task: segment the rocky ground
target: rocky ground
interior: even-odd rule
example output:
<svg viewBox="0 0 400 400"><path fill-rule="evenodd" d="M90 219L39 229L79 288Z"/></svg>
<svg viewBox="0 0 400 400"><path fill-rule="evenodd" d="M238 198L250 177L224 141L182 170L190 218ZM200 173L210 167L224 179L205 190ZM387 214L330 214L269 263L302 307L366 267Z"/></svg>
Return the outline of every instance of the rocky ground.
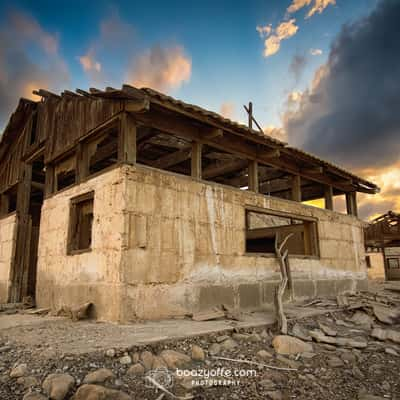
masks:
<svg viewBox="0 0 400 400"><path fill-rule="evenodd" d="M0 335L0 399L44 400L49 398L58 400L69 399L80 400L177 399L358 399L362 400L385 399L400 399L400 292L386 291L378 294L366 293L329 300L314 301L312 306L319 306L322 311L320 315L289 321L289 335L280 335L271 328L242 329L227 333L219 333L173 341L157 342L151 345L125 348L111 348L86 354L65 354L55 358L44 354L47 346L26 346Z"/></svg>

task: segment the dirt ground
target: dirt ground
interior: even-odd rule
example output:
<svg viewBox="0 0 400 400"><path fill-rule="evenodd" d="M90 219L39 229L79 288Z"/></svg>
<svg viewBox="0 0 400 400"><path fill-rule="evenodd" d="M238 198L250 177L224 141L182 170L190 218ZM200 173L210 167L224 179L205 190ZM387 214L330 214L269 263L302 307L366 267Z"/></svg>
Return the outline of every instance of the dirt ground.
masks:
<svg viewBox="0 0 400 400"><path fill-rule="evenodd" d="M46 400L51 396L58 399L142 399L155 400L175 398L212 399L349 399L371 400L400 398L400 290L385 290L381 284L370 291L335 299L318 299L298 307L286 306L289 319L289 336L285 336L278 342L276 328L269 313L265 314L266 323L262 323L263 314L248 315L246 321L217 321L197 322L190 320L174 320L124 325L90 322L73 322L65 319L0 313L0 399ZM49 385L49 374L58 374L58 381ZM154 381L162 386L157 388Z"/></svg>

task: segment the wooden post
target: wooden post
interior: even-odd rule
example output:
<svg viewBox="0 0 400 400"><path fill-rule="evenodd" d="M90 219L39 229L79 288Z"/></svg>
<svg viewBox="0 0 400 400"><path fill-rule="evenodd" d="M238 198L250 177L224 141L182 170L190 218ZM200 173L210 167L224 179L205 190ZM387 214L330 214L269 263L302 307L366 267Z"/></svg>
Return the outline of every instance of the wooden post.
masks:
<svg viewBox="0 0 400 400"><path fill-rule="evenodd" d="M0 216L5 215L8 213L9 207L9 199L8 195L7 195L3 193L3 194L0 195Z"/></svg>
<svg viewBox="0 0 400 400"><path fill-rule="evenodd" d="M251 130L252 128L252 127L253 119L252 121L253 115L253 107L252 102L249 102L248 111L248 126Z"/></svg>
<svg viewBox="0 0 400 400"><path fill-rule="evenodd" d="M346 202L347 214L355 216L358 216L357 205L356 194L355 190L354 192L347 192L346 195Z"/></svg>
<svg viewBox="0 0 400 400"><path fill-rule="evenodd" d="M136 131L136 124L134 119L130 114L126 112L122 114L121 120L119 140L119 146L118 157L119 161L127 163L132 164L136 163L137 154Z"/></svg>
<svg viewBox="0 0 400 400"><path fill-rule="evenodd" d="M88 154L87 149L87 145L85 145L81 143L79 143L77 147L76 154L76 182L79 183L83 181L89 174L89 166L87 154Z"/></svg>
<svg viewBox="0 0 400 400"><path fill-rule="evenodd" d="M54 166L49 164L45 166L45 198L49 197L54 191L54 181L55 177L54 176Z"/></svg>
<svg viewBox="0 0 400 400"><path fill-rule="evenodd" d="M325 187L324 195L325 203L325 209L332 210L333 210L333 187L329 185L328 185L326 186Z"/></svg>
<svg viewBox="0 0 400 400"><path fill-rule="evenodd" d="M191 163L191 176L194 178L198 179L202 179L202 144L198 142L192 142Z"/></svg>
<svg viewBox="0 0 400 400"><path fill-rule="evenodd" d="M301 202L301 177L298 175L293 175L292 182L292 200L294 201Z"/></svg>
<svg viewBox="0 0 400 400"><path fill-rule="evenodd" d="M248 166L248 189L257 193L259 192L259 187L258 166L258 162L254 160L250 160Z"/></svg>

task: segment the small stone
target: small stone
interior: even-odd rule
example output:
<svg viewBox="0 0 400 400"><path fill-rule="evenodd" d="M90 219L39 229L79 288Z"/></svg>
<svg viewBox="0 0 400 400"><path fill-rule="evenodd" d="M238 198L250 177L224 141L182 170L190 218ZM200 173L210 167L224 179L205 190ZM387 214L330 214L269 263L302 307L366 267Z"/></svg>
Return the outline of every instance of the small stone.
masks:
<svg viewBox="0 0 400 400"><path fill-rule="evenodd" d="M111 358L115 357L116 353L115 349L111 349L113 348L109 349L108 349L105 354L106 354L106 356Z"/></svg>
<svg viewBox="0 0 400 400"><path fill-rule="evenodd" d="M272 344L275 350L279 354L294 354L306 352L312 352L313 348L312 344L307 343L297 338L286 335L278 335L273 339Z"/></svg>
<svg viewBox="0 0 400 400"><path fill-rule="evenodd" d="M124 365L128 365L132 363L132 360L130 356L128 355L124 355L126 356L122 356L119 360L120 363Z"/></svg>
<svg viewBox="0 0 400 400"><path fill-rule="evenodd" d="M266 390L273 390L276 386L274 382L270 379L263 379L258 383Z"/></svg>
<svg viewBox="0 0 400 400"><path fill-rule="evenodd" d="M316 353L308 352L303 352L302 354L301 352L301 357L305 359L310 359L314 358L317 354Z"/></svg>
<svg viewBox="0 0 400 400"><path fill-rule="evenodd" d="M129 368L127 372L128 375L139 376L143 375L145 373L145 369L142 364L138 363L136 363Z"/></svg>
<svg viewBox="0 0 400 400"><path fill-rule="evenodd" d="M345 364L343 362L339 357L333 356L329 358L327 362L328 364L331 368L336 368L341 367Z"/></svg>
<svg viewBox="0 0 400 400"><path fill-rule="evenodd" d="M385 398L383 397L373 395L365 393L366 392L359 392L358 395L358 400L385 400Z"/></svg>
<svg viewBox="0 0 400 400"><path fill-rule="evenodd" d="M36 393L32 392L24 395L23 400L47 400L49 399L45 396L39 393Z"/></svg>
<svg viewBox="0 0 400 400"><path fill-rule="evenodd" d="M221 348L220 344L216 343L214 343L209 347L208 352L211 355L216 355L220 353L221 352Z"/></svg>
<svg viewBox="0 0 400 400"><path fill-rule="evenodd" d="M139 362L140 358L140 356L138 352L133 353L131 356L133 365L134 364L135 364Z"/></svg>
<svg viewBox="0 0 400 400"><path fill-rule="evenodd" d="M221 335L217 337L216 340L219 344L220 343L230 338L229 337L228 335Z"/></svg>
<svg viewBox="0 0 400 400"><path fill-rule="evenodd" d="M232 339L228 338L230 339L228 339L221 343L221 347L223 350L227 350L227 351L235 349L238 345L236 341Z"/></svg>
<svg viewBox="0 0 400 400"><path fill-rule="evenodd" d="M261 342L262 340L261 336L257 333L251 333L253 334L249 335L249 341L254 343Z"/></svg>
<svg viewBox="0 0 400 400"><path fill-rule="evenodd" d="M111 379L115 377L114 373L110 370L105 368L103 368L89 373L84 377L83 383L93 384L94 383L102 383L109 379Z"/></svg>
<svg viewBox="0 0 400 400"><path fill-rule="evenodd" d="M379 328L374 328L370 334L371 336L380 340L392 340L393 342L400 343L400 332L388 329L386 330Z"/></svg>
<svg viewBox="0 0 400 400"><path fill-rule="evenodd" d="M300 368L300 363L297 362L293 360L287 358L279 354L278 354L276 358L279 361L285 364L291 368L296 369Z"/></svg>
<svg viewBox="0 0 400 400"><path fill-rule="evenodd" d="M98 385L86 384L80 387L72 398L71 400L103 400L107 399L112 400L131 400L131 397L127 394L121 391L107 388Z"/></svg>
<svg viewBox="0 0 400 400"><path fill-rule="evenodd" d="M152 368L154 357L154 355L149 351L143 351L140 355L140 360L143 365L144 366L146 371L148 371Z"/></svg>
<svg viewBox="0 0 400 400"><path fill-rule="evenodd" d="M371 328L372 325L374 321L374 319L364 312L358 311L350 318L350 321L357 325L359 325L364 327L367 329Z"/></svg>
<svg viewBox="0 0 400 400"><path fill-rule="evenodd" d="M395 356L399 356L399 355L394 349L390 348L385 348L385 353Z"/></svg>
<svg viewBox="0 0 400 400"><path fill-rule="evenodd" d="M273 358L273 355L272 354L265 350L261 350L257 352L257 357L260 359L268 359Z"/></svg>
<svg viewBox="0 0 400 400"><path fill-rule="evenodd" d="M352 353L347 351L343 353L340 356L343 361L349 363L355 363L357 361L357 357Z"/></svg>
<svg viewBox="0 0 400 400"><path fill-rule="evenodd" d="M47 376L42 385L43 390L48 394L51 399L58 400L63 400L69 391L74 386L75 380L71 375L67 374L51 374Z"/></svg>
<svg viewBox="0 0 400 400"><path fill-rule="evenodd" d="M191 358L184 354L174 350L163 350L160 355L170 369L174 369L186 366L186 365L190 364L191 360Z"/></svg>
<svg viewBox="0 0 400 400"><path fill-rule="evenodd" d="M21 377L17 379L17 383L23 386L25 389L33 387L38 385L39 383L36 377L32 376L28 376L26 377Z"/></svg>
<svg viewBox="0 0 400 400"><path fill-rule="evenodd" d="M192 351L191 358L195 361L204 361L205 357L204 351L203 350L200 346L194 345L192 347Z"/></svg>
<svg viewBox="0 0 400 400"><path fill-rule="evenodd" d="M283 396L282 392L278 391L268 391L267 393L266 391L267 396L272 400L283 400L284 397Z"/></svg>
<svg viewBox="0 0 400 400"><path fill-rule="evenodd" d="M10 375L11 378L18 378L24 376L28 371L28 369L27 364L19 364L11 370Z"/></svg>
<svg viewBox="0 0 400 400"><path fill-rule="evenodd" d="M337 331L324 324L320 323L319 324L320 329L327 335L330 336L337 336Z"/></svg>
<svg viewBox="0 0 400 400"><path fill-rule="evenodd" d="M291 333L291 335L296 337L304 341L312 341L312 338L308 333L300 324L296 323L293 327Z"/></svg>

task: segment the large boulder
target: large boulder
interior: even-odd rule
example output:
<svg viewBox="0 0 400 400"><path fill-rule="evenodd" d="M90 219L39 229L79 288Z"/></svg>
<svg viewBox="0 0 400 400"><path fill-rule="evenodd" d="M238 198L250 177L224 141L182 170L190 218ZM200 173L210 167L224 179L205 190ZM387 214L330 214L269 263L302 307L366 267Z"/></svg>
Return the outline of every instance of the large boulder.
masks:
<svg viewBox="0 0 400 400"><path fill-rule="evenodd" d="M306 352L312 352L313 348L312 344L303 341L297 338L286 335L278 335L273 339L272 344L275 350L279 354L294 354Z"/></svg>
<svg viewBox="0 0 400 400"><path fill-rule="evenodd" d="M47 376L42 385L43 390L47 393L52 400L62 400L66 397L67 393L71 390L75 383L74 379L71 375L67 374L51 374Z"/></svg>
<svg viewBox="0 0 400 400"><path fill-rule="evenodd" d="M132 400L132 398L127 394L121 391L107 388L97 385L89 384L85 384L80 387L71 400Z"/></svg>
<svg viewBox="0 0 400 400"><path fill-rule="evenodd" d="M163 350L160 355L170 369L174 369L183 367L191 363L191 358L184 354L177 351L171 350Z"/></svg>
<svg viewBox="0 0 400 400"><path fill-rule="evenodd" d="M93 384L94 383L102 383L109 379L115 378L115 377L114 373L110 370L105 368L103 368L89 373L84 377L83 383Z"/></svg>

